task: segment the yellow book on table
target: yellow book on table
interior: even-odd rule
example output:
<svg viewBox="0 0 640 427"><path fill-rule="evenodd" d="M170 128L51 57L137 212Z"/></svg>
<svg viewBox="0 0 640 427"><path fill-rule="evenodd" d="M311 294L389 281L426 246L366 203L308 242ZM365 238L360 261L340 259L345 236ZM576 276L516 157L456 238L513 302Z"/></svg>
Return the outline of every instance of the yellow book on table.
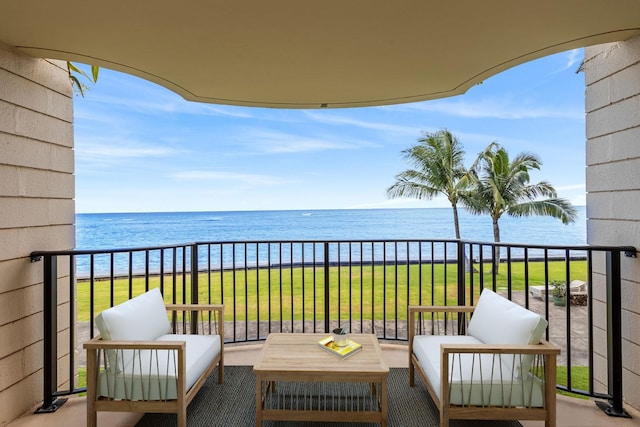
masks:
<svg viewBox="0 0 640 427"><path fill-rule="evenodd" d="M334 341L332 335L328 337L323 339L318 342L318 345L327 351L341 358L345 358L350 356L356 353L362 349L362 345L352 340L348 339L346 345L342 346L338 346Z"/></svg>

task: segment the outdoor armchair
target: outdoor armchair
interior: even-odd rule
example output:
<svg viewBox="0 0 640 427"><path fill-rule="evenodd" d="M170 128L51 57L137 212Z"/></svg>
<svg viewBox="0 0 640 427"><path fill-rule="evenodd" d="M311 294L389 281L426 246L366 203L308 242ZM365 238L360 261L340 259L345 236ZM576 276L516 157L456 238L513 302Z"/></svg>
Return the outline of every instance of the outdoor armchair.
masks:
<svg viewBox="0 0 640 427"><path fill-rule="evenodd" d="M176 413L179 427L186 427L187 406L217 366L219 383L223 383L224 375L223 361L224 356L223 305L165 305L160 292L157 288L104 311L95 319L100 335L84 344L87 354L87 426L95 427L97 423L97 411Z"/></svg>
<svg viewBox="0 0 640 427"><path fill-rule="evenodd" d="M561 349L541 339L548 323L538 315L485 288L475 307L448 306L444 307L409 307L409 368L410 386L415 386L414 377L417 372L439 410L441 427L449 427L449 419L485 419L544 420L547 427L555 427L556 358Z"/></svg>

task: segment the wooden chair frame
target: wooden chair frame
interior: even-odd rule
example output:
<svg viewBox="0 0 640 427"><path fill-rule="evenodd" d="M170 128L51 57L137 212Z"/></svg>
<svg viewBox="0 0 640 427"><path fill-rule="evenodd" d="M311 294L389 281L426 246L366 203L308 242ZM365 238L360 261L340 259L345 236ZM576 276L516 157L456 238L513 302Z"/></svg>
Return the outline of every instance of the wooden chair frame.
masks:
<svg viewBox="0 0 640 427"><path fill-rule="evenodd" d="M186 427L187 407L213 371L218 365L218 383L222 383L224 379L224 305L203 304L191 305L187 304L179 305L166 305L167 311L173 314L173 333L187 334L192 333L220 335L220 353L207 367L190 389L186 391L186 343L182 341L124 341L102 340L99 335L84 344L87 354L87 427L97 427L97 411L177 413L179 427ZM177 352L177 399L165 400L122 400L97 396L99 372L105 367L101 366L101 359L104 360L107 350L167 350ZM192 330L190 320L194 315L199 322ZM204 320L204 312L209 312L210 320ZM182 317L181 322L176 321L179 312Z"/></svg>
<svg viewBox="0 0 640 427"><path fill-rule="evenodd" d="M410 386L415 387L415 371L419 375L440 412L440 427L449 427L449 419L494 420L545 420L545 427L556 427L556 358L560 351L558 347L543 340L538 344L533 345L461 344L442 344L440 349L441 365L441 383L440 398L430 383L413 350L414 339L419 330L419 314L424 313L443 313L451 315L455 315L457 321L451 321L453 334L462 334L474 309L470 306L409 306L409 370ZM544 407L473 406L468 405L462 406L451 404L449 400L450 393L449 374L449 355L463 353L485 354L536 355L541 355L543 359L544 371ZM457 319L465 319L459 323Z"/></svg>

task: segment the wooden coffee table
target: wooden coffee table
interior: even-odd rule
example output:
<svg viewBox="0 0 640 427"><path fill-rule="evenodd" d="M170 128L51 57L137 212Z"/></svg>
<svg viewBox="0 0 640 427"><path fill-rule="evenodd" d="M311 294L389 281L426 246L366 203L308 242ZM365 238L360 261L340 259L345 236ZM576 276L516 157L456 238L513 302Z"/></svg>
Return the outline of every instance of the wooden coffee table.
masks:
<svg viewBox="0 0 640 427"><path fill-rule="evenodd" d="M378 422L387 427L387 380L389 369L383 358L377 338L371 334L351 334L350 339L362 344L362 350L344 359L338 357L319 347L317 342L330 334L284 333L273 333L268 336L254 369L256 380L256 426L261 427L264 420L320 421L335 422Z"/></svg>

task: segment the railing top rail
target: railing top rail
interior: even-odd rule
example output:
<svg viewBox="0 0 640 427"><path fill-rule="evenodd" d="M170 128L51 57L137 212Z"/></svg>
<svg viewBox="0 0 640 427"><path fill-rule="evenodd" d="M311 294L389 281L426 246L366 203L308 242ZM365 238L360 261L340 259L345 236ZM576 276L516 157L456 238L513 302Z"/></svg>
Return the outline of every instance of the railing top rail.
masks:
<svg viewBox="0 0 640 427"><path fill-rule="evenodd" d="M52 251L33 251L30 255L32 261L36 261L43 256L54 256L77 255L87 255L106 254L122 252L138 252L177 248L182 248L191 246L195 243L185 243L183 244L175 244L156 246L141 247L119 248L89 249L80 249Z"/></svg>
<svg viewBox="0 0 640 427"><path fill-rule="evenodd" d="M539 244L524 243L479 241L473 241L461 240L462 243L483 246L494 246L507 247L524 248L541 249L564 250L604 251L602 252L609 251L623 252L628 256L636 256L629 253L635 254L638 250L633 246L618 246L596 245L561 245Z"/></svg>
<svg viewBox="0 0 640 427"><path fill-rule="evenodd" d="M479 241L475 241L451 239L427 239L419 238L417 239L369 239L365 240L349 239L304 239L225 241L200 241L177 244L161 245L141 247L92 249L80 249L53 251L34 251L30 255L32 261L37 261L43 256L90 255L149 251L207 245L254 244L280 244L285 243L298 244L307 243L311 244L316 243L406 243L460 243L472 245L538 249L563 250L606 251L624 252L627 257L635 257L637 250L634 246L575 245L558 245Z"/></svg>
<svg viewBox="0 0 640 427"><path fill-rule="evenodd" d="M238 240L202 241L156 246L135 247L103 249L82 249L51 251L35 251L30 254L32 259L44 256L49 256L106 254L118 252L138 252L195 246L212 245L249 244L269 244L292 243L375 243L437 242L438 243L457 243L459 240L451 239L370 239L366 240L350 239L284 239L280 240Z"/></svg>

